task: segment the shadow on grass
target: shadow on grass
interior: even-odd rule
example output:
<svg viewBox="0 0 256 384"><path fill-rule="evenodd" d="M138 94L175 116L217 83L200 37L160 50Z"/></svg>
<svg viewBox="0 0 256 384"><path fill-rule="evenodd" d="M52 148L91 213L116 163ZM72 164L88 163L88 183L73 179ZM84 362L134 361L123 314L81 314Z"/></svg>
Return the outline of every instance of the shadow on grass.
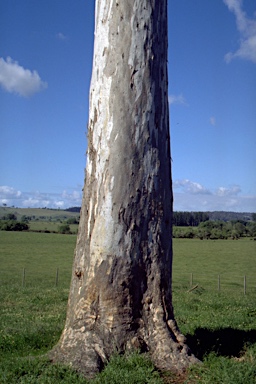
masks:
<svg viewBox="0 0 256 384"><path fill-rule="evenodd" d="M199 328L195 330L194 335L186 335L187 339L187 343L193 352L200 361L206 355L212 352L216 353L217 355L229 357L239 357L246 344L256 343L256 330L245 331L231 328L224 328L216 330L211 330L204 328Z"/></svg>

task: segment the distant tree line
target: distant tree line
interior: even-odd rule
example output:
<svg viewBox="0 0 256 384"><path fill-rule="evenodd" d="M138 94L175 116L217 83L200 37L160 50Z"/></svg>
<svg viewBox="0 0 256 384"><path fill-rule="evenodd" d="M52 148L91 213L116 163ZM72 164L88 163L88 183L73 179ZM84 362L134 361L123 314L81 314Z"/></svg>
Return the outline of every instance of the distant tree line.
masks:
<svg viewBox="0 0 256 384"><path fill-rule="evenodd" d="M65 211L72 212L74 212L79 213L81 209L81 207L72 207L65 209Z"/></svg>
<svg viewBox="0 0 256 384"><path fill-rule="evenodd" d="M218 239L238 239L241 237L252 237L256 238L256 213L247 214L237 213L238 217L245 217L249 220L241 220L243 219L225 221L230 216L230 212L219 212L220 216L225 218L225 220L211 219L216 216L218 212L173 212L173 238L190 238L209 239L213 240ZM29 231L30 229L29 222L33 220L40 220L47 219L51 221L52 217L39 217L23 215L18 222L15 213L10 213L0 217L0 230L11 231ZM71 217L62 222L60 219L61 225L52 232L64 234L68 234L72 233L70 225L77 224L79 223L79 217ZM80 207L73 207L69 209L75 212L80 212ZM232 213L231 217L234 217L235 213ZM48 230L43 230L46 232L51 232Z"/></svg>
<svg viewBox="0 0 256 384"><path fill-rule="evenodd" d="M253 215L256 215L255 213L242 212L222 211L208 211L207 214L209 214L209 220L214 220L214 221L218 220L228 222L228 221L237 220L249 221L254 220L255 222L255 219L253 219Z"/></svg>
<svg viewBox="0 0 256 384"><path fill-rule="evenodd" d="M174 211L173 214L173 225L178 226L198 226L202 222L209 220L214 221L222 221L227 222L240 220L241 221L256 221L256 213L231 212L227 211L197 212L179 211Z"/></svg>
<svg viewBox="0 0 256 384"><path fill-rule="evenodd" d="M202 222L209 220L209 214L205 212L185 212L180 211L176 212L173 212L173 225L176 226L193 226L193 227L197 226Z"/></svg>
<svg viewBox="0 0 256 384"><path fill-rule="evenodd" d="M173 238L194 238L215 240L220 239L238 239L242 237L256 237L256 221L233 220L229 222L208 220L200 223L196 228L191 226L187 227L181 227L173 226Z"/></svg>

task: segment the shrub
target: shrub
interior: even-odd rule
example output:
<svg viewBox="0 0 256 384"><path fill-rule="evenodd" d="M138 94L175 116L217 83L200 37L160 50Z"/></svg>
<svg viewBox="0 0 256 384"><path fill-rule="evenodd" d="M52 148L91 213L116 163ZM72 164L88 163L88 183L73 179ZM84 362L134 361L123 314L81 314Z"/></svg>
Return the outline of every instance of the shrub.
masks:
<svg viewBox="0 0 256 384"><path fill-rule="evenodd" d="M69 224L79 224L79 220L75 217L73 217L68 219L67 219L66 223Z"/></svg>
<svg viewBox="0 0 256 384"><path fill-rule="evenodd" d="M26 215L23 215L21 218L21 222L26 222L27 224L30 220L31 222L31 217Z"/></svg>
<svg viewBox="0 0 256 384"><path fill-rule="evenodd" d="M20 222L13 220L5 221L7 220L4 220L0 221L0 228L1 230L10 231L26 231L29 229L29 225L28 224L24 222Z"/></svg>
<svg viewBox="0 0 256 384"><path fill-rule="evenodd" d="M8 221L11 220L15 220L15 221L17 220L17 216L15 214L11 213L7 214L7 215L2 217L2 220Z"/></svg>
<svg viewBox="0 0 256 384"><path fill-rule="evenodd" d="M63 224L59 226L58 229L58 233L65 234L71 234L71 230L69 225L67 224Z"/></svg>

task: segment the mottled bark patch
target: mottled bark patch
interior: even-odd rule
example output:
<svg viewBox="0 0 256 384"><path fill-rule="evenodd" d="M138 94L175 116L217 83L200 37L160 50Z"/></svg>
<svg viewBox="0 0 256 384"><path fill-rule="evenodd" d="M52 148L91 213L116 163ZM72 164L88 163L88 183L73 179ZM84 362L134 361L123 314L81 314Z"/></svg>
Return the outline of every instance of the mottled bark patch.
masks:
<svg viewBox="0 0 256 384"><path fill-rule="evenodd" d="M184 336L180 333L173 314L171 289L172 259L172 198L169 125L167 63L167 1L134 0L130 1L96 0L96 23L93 70L90 92L90 111L88 133L87 167L79 230L75 253L66 324L60 341L51 354L54 359L70 364L83 373L92 375L100 369L113 352L139 348L150 353L157 367L179 371L196 361L186 345Z"/></svg>

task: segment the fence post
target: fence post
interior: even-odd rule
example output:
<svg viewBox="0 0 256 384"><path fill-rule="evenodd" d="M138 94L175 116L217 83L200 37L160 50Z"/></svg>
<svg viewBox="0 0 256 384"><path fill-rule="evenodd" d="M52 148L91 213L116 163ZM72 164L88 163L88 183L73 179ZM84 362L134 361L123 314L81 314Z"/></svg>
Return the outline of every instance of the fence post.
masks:
<svg viewBox="0 0 256 384"><path fill-rule="evenodd" d="M246 274L244 277L244 295L246 295L246 287L247 289L246 284Z"/></svg>
<svg viewBox="0 0 256 384"><path fill-rule="evenodd" d="M55 286L57 287L58 286L59 272L59 268L57 268L56 273Z"/></svg>
<svg viewBox="0 0 256 384"><path fill-rule="evenodd" d="M22 287L26 286L25 285L25 268L23 268L22 281Z"/></svg>
<svg viewBox="0 0 256 384"><path fill-rule="evenodd" d="M220 275L218 275L218 291L220 291Z"/></svg>

